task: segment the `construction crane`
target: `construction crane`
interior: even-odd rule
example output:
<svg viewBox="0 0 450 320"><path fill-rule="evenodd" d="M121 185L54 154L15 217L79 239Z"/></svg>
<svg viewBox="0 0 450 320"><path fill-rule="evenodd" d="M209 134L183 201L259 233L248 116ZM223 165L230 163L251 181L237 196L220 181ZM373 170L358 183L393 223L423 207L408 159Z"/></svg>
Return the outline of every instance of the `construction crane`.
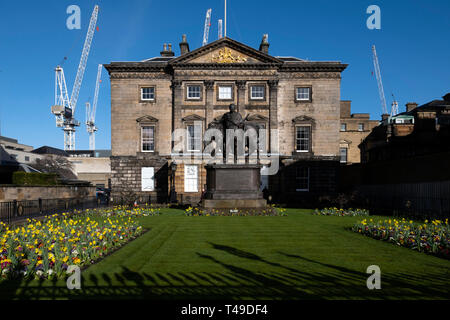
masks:
<svg viewBox="0 0 450 320"><path fill-rule="evenodd" d="M86 102L86 128L89 135L89 150L95 150L95 132L99 130L95 125L95 119L98 97L99 89L99 85L101 81L102 64L98 64L98 69L94 97L92 107L89 102Z"/></svg>
<svg viewBox="0 0 450 320"><path fill-rule="evenodd" d="M222 19L219 19L218 22L218 39L221 39L223 37L222 32Z"/></svg>
<svg viewBox="0 0 450 320"><path fill-rule="evenodd" d="M205 23L204 28L204 32L202 46L206 45L208 43L209 31L211 24L211 15L212 9L208 9L206 13Z"/></svg>
<svg viewBox="0 0 450 320"><path fill-rule="evenodd" d="M63 69L59 64L55 70L56 75L55 88L55 105L51 106L51 112L55 115L57 127L62 127L64 134L64 150L75 150L75 127L79 126L81 123L74 118L76 106L86 66L98 16L98 5L95 6L91 16L89 25L78 69L70 99L68 97L68 92Z"/></svg>
<svg viewBox="0 0 450 320"><path fill-rule="evenodd" d="M378 86L382 109L383 114L387 114L388 113L386 105L386 101L383 87L380 69L377 55L375 45L372 46L373 58L373 62Z"/></svg>
<svg viewBox="0 0 450 320"><path fill-rule="evenodd" d="M390 115L391 117L397 115L399 112L398 107L398 103L395 98L394 94L392 94L393 100L392 104L391 105L391 111Z"/></svg>

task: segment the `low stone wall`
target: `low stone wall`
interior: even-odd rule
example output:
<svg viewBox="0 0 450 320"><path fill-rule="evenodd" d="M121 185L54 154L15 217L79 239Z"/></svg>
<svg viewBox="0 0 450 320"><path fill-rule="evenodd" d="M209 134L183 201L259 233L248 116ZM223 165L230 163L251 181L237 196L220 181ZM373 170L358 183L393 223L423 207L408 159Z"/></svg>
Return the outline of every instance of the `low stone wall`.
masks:
<svg viewBox="0 0 450 320"><path fill-rule="evenodd" d="M7 202L15 200L19 201L26 200L50 199L75 198L95 197L95 187L91 186L28 186L0 185L0 202Z"/></svg>

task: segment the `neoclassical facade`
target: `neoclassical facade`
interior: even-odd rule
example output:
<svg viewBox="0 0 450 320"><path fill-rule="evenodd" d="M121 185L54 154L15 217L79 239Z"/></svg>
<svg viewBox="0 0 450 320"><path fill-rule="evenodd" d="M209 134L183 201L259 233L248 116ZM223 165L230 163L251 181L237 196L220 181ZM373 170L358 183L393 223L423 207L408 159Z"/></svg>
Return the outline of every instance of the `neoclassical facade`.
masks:
<svg viewBox="0 0 450 320"><path fill-rule="evenodd" d="M203 162L178 163L173 173L173 148L182 144L185 150L192 155L192 159L199 159L205 145L203 135L211 122L220 118L228 109L230 103L234 103L243 118L256 123L267 131L267 153L276 154L279 168L275 174L263 177L261 188L267 188L274 201L301 201L317 195L335 193L339 163L340 97L341 72L348 66L339 62L321 62L304 60L293 57L276 57L269 54L269 45L264 37L258 50L226 37L191 51L184 35L179 56L175 56L170 45L165 46L160 56L137 62L112 62L105 66L109 73L111 84L111 185L113 198L128 190L145 196L152 195L160 201L167 201L170 190L175 188L179 202L194 202L198 200L205 184L206 174ZM184 139L173 141L172 135L178 128L187 133ZM277 132L277 138L271 135L272 130Z"/></svg>

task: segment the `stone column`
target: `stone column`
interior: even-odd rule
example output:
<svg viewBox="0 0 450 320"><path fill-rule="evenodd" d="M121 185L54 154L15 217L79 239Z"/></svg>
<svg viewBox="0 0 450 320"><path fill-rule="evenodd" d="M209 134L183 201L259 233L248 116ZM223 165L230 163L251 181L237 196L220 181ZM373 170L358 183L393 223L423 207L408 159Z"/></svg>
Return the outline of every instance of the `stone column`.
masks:
<svg viewBox="0 0 450 320"><path fill-rule="evenodd" d="M183 98L182 85L182 81L178 80L172 80L172 86L171 84L172 94L172 132L178 128L182 128L181 117L181 107ZM172 140L172 148L174 147L174 143Z"/></svg>
<svg viewBox="0 0 450 320"><path fill-rule="evenodd" d="M212 80L205 80L204 83L206 91L205 98L205 105L206 109L205 114L205 130L206 130L209 124L209 123L213 121L213 111L214 105L213 107L214 91L214 81Z"/></svg>
<svg viewBox="0 0 450 320"><path fill-rule="evenodd" d="M238 90L237 99L237 110L244 118L245 106L245 95L246 81L244 80L239 80L235 82Z"/></svg>
<svg viewBox="0 0 450 320"><path fill-rule="evenodd" d="M278 129L277 103L278 83L280 82L277 80L270 80L268 81L269 89L269 127L268 136L269 148L269 152L271 152L271 139L270 130L273 129Z"/></svg>

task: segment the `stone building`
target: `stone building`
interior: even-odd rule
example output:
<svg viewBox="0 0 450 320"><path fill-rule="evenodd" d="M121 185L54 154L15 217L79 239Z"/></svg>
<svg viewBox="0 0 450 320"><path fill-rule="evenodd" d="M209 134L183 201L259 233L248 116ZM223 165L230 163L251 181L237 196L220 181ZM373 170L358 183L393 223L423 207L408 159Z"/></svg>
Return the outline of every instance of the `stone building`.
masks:
<svg viewBox="0 0 450 320"><path fill-rule="evenodd" d="M110 188L110 178L111 174L110 157L111 153L110 150L68 150L67 152L69 156L68 159L73 165L73 171L79 180L89 181L94 186Z"/></svg>
<svg viewBox="0 0 450 320"><path fill-rule="evenodd" d="M345 100L341 101L340 118L340 163L346 164L359 163L361 160L359 145L379 123L377 120L370 120L370 115L367 113L357 113L351 114L351 101Z"/></svg>
<svg viewBox="0 0 450 320"><path fill-rule="evenodd" d="M450 151L450 93L447 93L442 100L433 100L418 107L418 103L412 102L406 103L406 111L390 117L386 116L382 124L374 130L363 140L359 146L361 153L363 163L369 163L394 160L411 159L416 157L442 153Z"/></svg>
<svg viewBox="0 0 450 320"><path fill-rule="evenodd" d="M341 72L348 66L339 62L320 62L291 57L270 56L269 45L265 36L258 50L226 37L191 51L184 35L180 47L180 55L176 57L170 44L164 46L160 56L137 62L112 62L104 66L109 72L111 84L111 171L112 197L120 197L121 192L132 191L143 196L157 197L159 201L166 201L173 182L179 201L192 202L199 200L205 182L206 174L203 162L178 163L174 169L172 149L182 144L184 151L191 155L194 160L200 157L204 145L202 137L209 124L227 112L230 103L235 103L243 118L258 124L267 131L268 153L278 157L279 168L275 174L263 179L262 184L267 187L274 200L281 201L303 200L315 195L335 192L339 162L340 94ZM183 129L185 136L172 143L171 134L178 129ZM278 137L271 137L272 130L278 132Z"/></svg>

